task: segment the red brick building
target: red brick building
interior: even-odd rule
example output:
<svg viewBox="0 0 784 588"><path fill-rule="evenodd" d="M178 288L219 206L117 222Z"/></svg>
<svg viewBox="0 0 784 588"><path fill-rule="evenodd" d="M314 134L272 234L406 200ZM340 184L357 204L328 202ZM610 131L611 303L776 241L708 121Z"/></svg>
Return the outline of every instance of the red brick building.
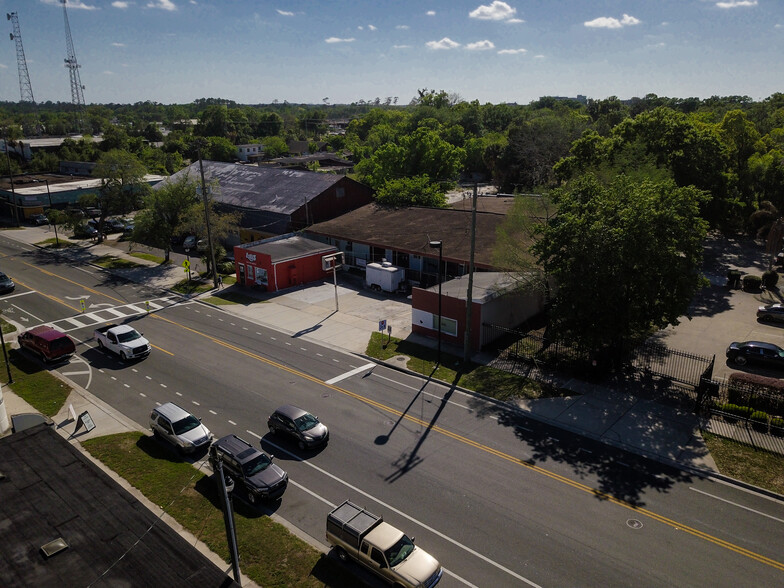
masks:
<svg viewBox="0 0 784 588"><path fill-rule="evenodd" d="M281 236L235 246L234 251L237 284L250 287L254 286L272 292L327 278L332 274L322 269L322 257L338 252L335 247L292 234Z"/></svg>

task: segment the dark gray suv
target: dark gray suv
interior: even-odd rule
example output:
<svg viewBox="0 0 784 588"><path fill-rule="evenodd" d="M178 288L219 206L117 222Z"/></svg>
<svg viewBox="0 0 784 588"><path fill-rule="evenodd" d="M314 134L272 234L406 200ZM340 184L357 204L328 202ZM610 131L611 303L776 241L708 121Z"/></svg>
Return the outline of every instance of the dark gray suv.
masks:
<svg viewBox="0 0 784 588"><path fill-rule="evenodd" d="M214 442L209 448L209 460L214 472L217 471L217 459L222 461L224 474L233 480L235 487L244 487L249 503L255 503L261 500L275 500L281 497L287 488L288 478L286 472L272 462L274 458L266 454L235 435L227 435Z"/></svg>
<svg viewBox="0 0 784 588"><path fill-rule="evenodd" d="M271 434L285 434L297 442L300 449L311 448L327 443L329 436L328 428L315 416L301 408L291 405L283 405L270 415L267 423Z"/></svg>

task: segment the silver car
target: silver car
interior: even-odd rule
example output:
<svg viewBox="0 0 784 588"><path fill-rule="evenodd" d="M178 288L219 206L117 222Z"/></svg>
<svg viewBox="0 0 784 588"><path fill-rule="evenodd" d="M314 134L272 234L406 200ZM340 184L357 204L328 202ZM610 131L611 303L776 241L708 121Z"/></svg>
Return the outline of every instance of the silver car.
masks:
<svg viewBox="0 0 784 588"><path fill-rule="evenodd" d="M327 443L329 436L328 428L315 416L301 408L291 405L285 405L280 407L268 417L268 427L272 435L283 434L288 436L297 442L300 449L311 448Z"/></svg>
<svg viewBox="0 0 784 588"><path fill-rule="evenodd" d="M784 305L777 303L759 307L757 313L758 320L763 321L769 321L784 322Z"/></svg>
<svg viewBox="0 0 784 588"><path fill-rule="evenodd" d="M177 448L181 453L190 453L208 447L214 436L206 426L202 424L200 419L173 403L167 403L152 410L150 417L150 428L155 436L165 439Z"/></svg>

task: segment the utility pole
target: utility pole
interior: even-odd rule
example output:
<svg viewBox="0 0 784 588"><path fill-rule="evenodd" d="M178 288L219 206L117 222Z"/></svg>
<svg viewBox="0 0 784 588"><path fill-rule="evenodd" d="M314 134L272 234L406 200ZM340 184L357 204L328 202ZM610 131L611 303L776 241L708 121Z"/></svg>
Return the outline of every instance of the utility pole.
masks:
<svg viewBox="0 0 784 588"><path fill-rule="evenodd" d="M201 147L200 144L197 148L201 180L202 195L205 212L205 219L209 251L212 268L214 288L218 289L218 276L211 234L209 203L207 197L207 192L201 154Z"/></svg>
<svg viewBox="0 0 784 588"><path fill-rule="evenodd" d="M472 342L472 291L473 285L474 263L476 228L476 213L477 207L478 187L476 182L474 182L473 192L471 224L470 249L469 267L466 306L466 323L464 331L464 346L463 361L465 365L470 361Z"/></svg>

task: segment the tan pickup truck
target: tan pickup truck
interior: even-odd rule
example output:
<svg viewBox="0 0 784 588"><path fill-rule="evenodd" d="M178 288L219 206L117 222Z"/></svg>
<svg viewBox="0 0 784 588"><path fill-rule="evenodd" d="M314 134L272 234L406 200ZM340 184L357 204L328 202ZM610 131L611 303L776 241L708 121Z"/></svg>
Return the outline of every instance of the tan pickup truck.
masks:
<svg viewBox="0 0 784 588"><path fill-rule="evenodd" d="M347 500L327 515L326 539L343 562L352 558L388 583L400 588L433 588L442 578L443 569L437 560L415 545L413 541L401 531L383 521L382 517L373 514Z"/></svg>

